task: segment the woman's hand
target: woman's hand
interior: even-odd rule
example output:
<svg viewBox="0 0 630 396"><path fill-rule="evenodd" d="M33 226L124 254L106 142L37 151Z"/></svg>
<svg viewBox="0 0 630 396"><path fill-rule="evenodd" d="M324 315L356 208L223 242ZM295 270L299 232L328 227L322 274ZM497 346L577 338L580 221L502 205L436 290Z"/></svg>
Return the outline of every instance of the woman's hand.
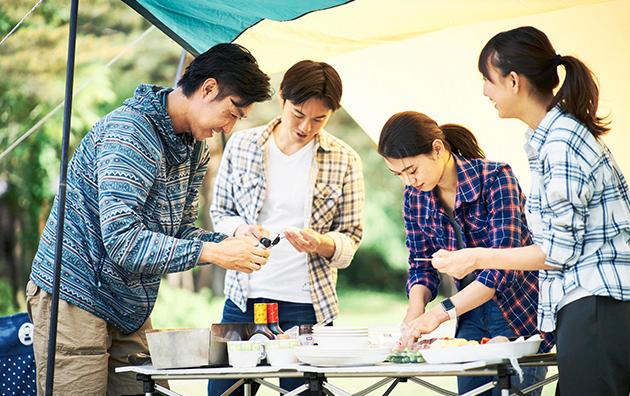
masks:
<svg viewBox="0 0 630 396"><path fill-rule="evenodd" d="M441 249L432 256L432 265L440 272L454 277L458 279L463 279L468 274L477 269L477 259L478 255L483 248L470 248L454 251L449 251Z"/></svg>
<svg viewBox="0 0 630 396"><path fill-rule="evenodd" d="M431 310L426 312L416 319L409 323L410 333L416 337L416 338L420 338L422 334L426 334L430 333L439 327L442 321L436 311Z"/></svg>

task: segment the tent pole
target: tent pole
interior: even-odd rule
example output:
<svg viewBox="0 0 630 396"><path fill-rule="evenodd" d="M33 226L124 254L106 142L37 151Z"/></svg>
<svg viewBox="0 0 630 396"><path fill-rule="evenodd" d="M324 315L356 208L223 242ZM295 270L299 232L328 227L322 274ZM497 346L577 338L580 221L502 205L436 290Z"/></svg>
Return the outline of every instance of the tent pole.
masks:
<svg viewBox="0 0 630 396"><path fill-rule="evenodd" d="M63 234L64 224L66 193L66 183L68 162L69 140L71 120L73 84L75 62L76 36L79 0L72 0L69 28L65 100L60 178L59 183L59 199L57 220L55 262L53 281L53 289L50 318L48 352L46 370L45 396L53 396L55 359L59 295L62 259Z"/></svg>
<svg viewBox="0 0 630 396"><path fill-rule="evenodd" d="M185 49L182 49L182 52L181 52L177 70L176 71L175 77L174 79L173 88L176 88L179 80L181 78L184 65L187 52Z"/></svg>

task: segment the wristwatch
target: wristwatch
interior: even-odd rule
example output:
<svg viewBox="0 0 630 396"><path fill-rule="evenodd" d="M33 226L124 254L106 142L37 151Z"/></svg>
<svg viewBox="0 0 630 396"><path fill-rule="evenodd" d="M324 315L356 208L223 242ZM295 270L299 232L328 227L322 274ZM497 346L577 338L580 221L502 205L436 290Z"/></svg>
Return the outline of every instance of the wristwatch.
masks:
<svg viewBox="0 0 630 396"><path fill-rule="evenodd" d="M446 313L448 314L450 319L453 319L457 317L455 306L450 299L451 298L444 298L440 303L440 304Z"/></svg>

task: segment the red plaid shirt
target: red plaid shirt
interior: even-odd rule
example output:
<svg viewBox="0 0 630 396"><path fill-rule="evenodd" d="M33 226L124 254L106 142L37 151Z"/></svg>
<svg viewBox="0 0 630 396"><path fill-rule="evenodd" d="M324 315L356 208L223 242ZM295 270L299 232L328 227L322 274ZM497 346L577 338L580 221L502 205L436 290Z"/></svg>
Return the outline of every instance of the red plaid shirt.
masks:
<svg viewBox="0 0 630 396"><path fill-rule="evenodd" d="M454 155L458 171L458 182L456 200L453 212L454 218L461 228L464 247L506 248L523 246L532 244L524 214L525 197L510 166L506 164L480 159L470 160ZM457 250L456 233L438 197L436 190L425 192L410 186L405 186L403 214L407 235L406 245L410 252L409 261L410 266L407 293L416 284L425 285L436 298L440 281L438 273L429 262L415 262L414 258L427 258L440 249ZM488 287L496 289L494 297L506 319L517 335L537 335L538 283L538 271L521 271L486 269L475 271L476 280ZM550 351L554 343L552 333L541 333L544 339L540 349L541 353ZM459 291L459 279L454 280Z"/></svg>

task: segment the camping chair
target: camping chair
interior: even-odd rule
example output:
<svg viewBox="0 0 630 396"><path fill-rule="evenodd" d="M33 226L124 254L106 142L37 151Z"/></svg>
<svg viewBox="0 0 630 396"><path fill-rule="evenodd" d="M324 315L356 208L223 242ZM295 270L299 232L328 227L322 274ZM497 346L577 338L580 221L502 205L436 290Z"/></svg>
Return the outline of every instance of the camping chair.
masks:
<svg viewBox="0 0 630 396"><path fill-rule="evenodd" d="M33 326L27 313L21 313L4 317L0 317L0 371L2 375L0 378L0 395L36 395L36 369L32 344L33 342Z"/></svg>

